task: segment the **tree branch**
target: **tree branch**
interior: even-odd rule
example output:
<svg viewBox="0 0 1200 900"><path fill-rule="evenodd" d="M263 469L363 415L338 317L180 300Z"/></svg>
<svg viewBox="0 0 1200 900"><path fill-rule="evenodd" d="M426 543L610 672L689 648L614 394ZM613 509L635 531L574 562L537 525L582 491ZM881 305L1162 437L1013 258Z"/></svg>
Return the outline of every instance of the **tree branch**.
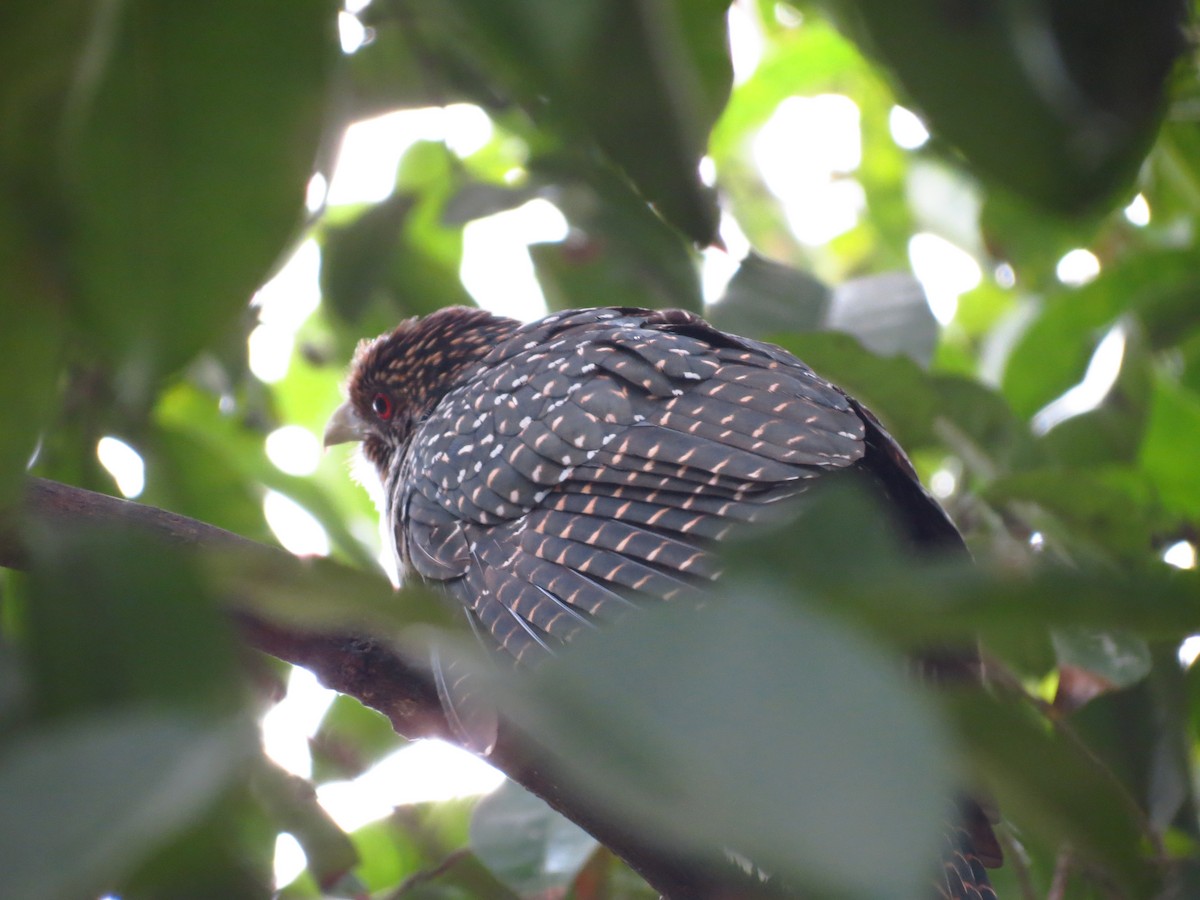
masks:
<svg viewBox="0 0 1200 900"><path fill-rule="evenodd" d="M409 739L436 738L457 742L442 711L429 671L397 652L391 642L353 634L314 634L284 627L240 609L230 613L244 641L253 648L312 671L325 686L348 695L387 716L396 732ZM776 896L774 892L731 865L714 867L712 860L697 860L657 845L633 823L617 821L596 811L572 789L563 775L570 764L503 722L498 743L487 761L580 826L624 860L664 896L675 898L716 898ZM214 526L157 508L42 479L29 478L23 510L0 511L0 566L24 570L31 564L25 532L29 524L50 528L84 525L149 532L168 543L206 549L227 547L293 559L283 551L242 537Z"/></svg>

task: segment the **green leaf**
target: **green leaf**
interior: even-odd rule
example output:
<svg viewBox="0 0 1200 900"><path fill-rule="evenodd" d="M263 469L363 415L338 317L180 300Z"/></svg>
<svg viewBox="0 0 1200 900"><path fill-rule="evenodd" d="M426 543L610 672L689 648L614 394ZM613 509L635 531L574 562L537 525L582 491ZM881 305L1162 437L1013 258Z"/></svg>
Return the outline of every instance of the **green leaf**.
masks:
<svg viewBox="0 0 1200 900"><path fill-rule="evenodd" d="M1097 760L1063 734L1047 729L1045 721L1028 710L996 700L980 692L948 697L944 701L958 724L960 738L966 745L972 765L1004 813L1056 849L1066 838L1075 852L1117 879L1129 896L1154 896L1154 877L1149 861L1143 854L1143 836L1138 807Z"/></svg>
<svg viewBox="0 0 1200 900"><path fill-rule="evenodd" d="M1052 428L1037 439L1036 446L1049 461L1068 467L1099 467L1135 465L1148 421L1156 361L1148 348L1136 321L1129 320L1124 323L1124 350L1116 382L1098 407L1070 418Z"/></svg>
<svg viewBox="0 0 1200 900"><path fill-rule="evenodd" d="M153 854L132 876L110 887L113 894L123 897L166 898L170 900L205 900L214 896L232 900L257 900L270 894L273 882L271 873L278 827L269 821L243 775L227 790L223 791L203 817L172 837L167 845ZM256 743L252 732L249 740Z"/></svg>
<svg viewBox="0 0 1200 900"><path fill-rule="evenodd" d="M529 248L538 280L551 310L616 305L687 309L698 313L702 306L700 282L693 254L681 236L662 222L631 192L626 182L609 174L594 175L588 183L578 181L561 159L541 158L535 164L538 179L561 177L569 183L554 199L574 229L564 242L535 244Z"/></svg>
<svg viewBox="0 0 1200 900"><path fill-rule="evenodd" d="M239 417L222 413L218 398L183 382L161 396L155 412L155 427L146 439L150 449L145 500L222 527L241 535L265 541L273 541L262 514L261 494L264 486L288 495L319 519L337 549L362 568L375 568L375 559L350 532L326 488L314 479L285 474L267 460L264 448L265 430L249 412ZM322 413L327 416L338 396L334 388Z"/></svg>
<svg viewBox="0 0 1200 900"><path fill-rule="evenodd" d="M310 742L313 759L313 780L319 782L350 779L358 776L373 764L403 745L403 739L396 734L386 717L351 697L339 695L334 700L323 718L316 734Z"/></svg>
<svg viewBox="0 0 1200 900"><path fill-rule="evenodd" d="M384 288L390 264L400 241L405 223L417 199L411 194L397 193L370 207L346 224L328 226L323 242L320 280L322 297L329 311L349 323L356 324L363 318L366 308L376 293Z"/></svg>
<svg viewBox="0 0 1200 900"><path fill-rule="evenodd" d="M0 199L0 279L5 285L6 296L0 306L0 507L16 500L21 481L36 447L41 429L52 419L57 403L56 395L63 354L64 315L58 298L45 295L41 290L44 273L38 271L35 261L24 255L28 250L12 232Z"/></svg>
<svg viewBox="0 0 1200 900"><path fill-rule="evenodd" d="M1123 673L1129 683L1118 686L1123 689L1106 692L1069 716L1068 723L1074 737L1084 742L1090 753L1103 762L1145 812L1148 822L1161 833L1174 823L1194 833L1195 825L1177 817L1189 792L1189 741L1184 728L1186 697L1184 679L1174 647L1160 644L1150 650L1144 647L1130 654L1130 668ZM1145 669L1141 678L1132 678L1140 667Z"/></svg>
<svg viewBox="0 0 1200 900"><path fill-rule="evenodd" d="M81 321L96 348L120 365L119 386L130 398L144 398L161 375L180 366L230 325L303 222L305 186L316 159L327 84L335 58L333 5L325 0L273 0L248 4L230 0L184 6L153 0L135 0L116 6L106 29L96 31L97 43L69 132L67 176L75 213L73 256Z"/></svg>
<svg viewBox="0 0 1200 900"><path fill-rule="evenodd" d="M706 309L705 314L709 321L719 328L748 337L764 338L776 333L820 329L825 322L831 301L831 291L823 282L806 272L766 258L752 252L742 260L719 301Z"/></svg>
<svg viewBox="0 0 1200 900"><path fill-rule="evenodd" d="M307 860L307 870L324 888L337 884L348 887L343 880L358 862L358 855L352 842L318 802L313 785L304 779L292 775L267 762L260 770L255 787L268 805L274 823L281 829L293 835L302 846Z"/></svg>
<svg viewBox="0 0 1200 900"><path fill-rule="evenodd" d="M518 898L467 850L469 819L475 800L470 798L399 807L389 819L369 824L355 831L352 837L363 863L355 872L372 888L382 890L408 881L403 895L434 900L472 900L484 897L499 900L514 900Z"/></svg>
<svg viewBox="0 0 1200 900"><path fill-rule="evenodd" d="M1143 438L1139 455L1140 464L1160 493L1163 505L1169 510L1195 520L1200 519L1200 482L1197 478L1197 461L1200 457L1200 398L1194 393L1171 383L1167 378L1159 378L1155 383L1152 396L1149 421Z"/></svg>
<svg viewBox="0 0 1200 900"><path fill-rule="evenodd" d="M173 709L225 715L240 708L243 697L229 624L213 605L199 566L181 550L136 532L113 529L55 527L53 534L37 526L25 531L33 552L25 613L26 627L22 637L39 715L52 716L97 708L122 707L141 702Z"/></svg>
<svg viewBox="0 0 1200 900"><path fill-rule="evenodd" d="M1157 0L1135 8L1114 4L1081 5L1040 0L1015 0L958 8L933 0L908 3L902 16L885 0L827 0L827 5L846 21L868 51L884 64L927 117L933 131L959 149L977 171L1043 207L1066 214L1106 208L1129 186L1154 136L1164 102L1167 77L1183 45L1181 37L1185 5L1174 0Z"/></svg>
<svg viewBox="0 0 1200 900"><path fill-rule="evenodd" d="M474 305L458 276L462 250L462 227L450 226L444 213L456 194L461 177L457 161L441 143L423 141L415 143L403 156L397 178L397 190L389 198L366 209L348 222L328 224L325 237L320 282L329 310L346 323L370 335L392 329L402 317L426 314L447 305Z"/></svg>
<svg viewBox="0 0 1200 900"><path fill-rule="evenodd" d="M929 365L938 340L939 328L920 283L908 273L885 273L850 280L839 285L834 292L825 325L829 330L846 332L857 337L864 347L881 356L905 355L926 369Z"/></svg>
<svg viewBox="0 0 1200 900"><path fill-rule="evenodd" d="M469 24L492 70L538 120L554 122L567 140L589 139L629 176L640 192L666 219L699 244L709 244L716 235L717 213L714 195L700 183L697 167L706 147L708 133L728 98L732 77L725 23L727 0L655 3L591 0L562 4L547 0L458 0L457 6Z"/></svg>
<svg viewBox="0 0 1200 900"><path fill-rule="evenodd" d="M229 607L246 610L286 628L329 634L365 633L394 638L403 630L417 626L437 628L460 626L461 620L449 603L421 583L410 583L397 592L380 572L365 572L319 557L298 559L285 553L248 553L215 548L205 555L208 576Z"/></svg>
<svg viewBox="0 0 1200 900"><path fill-rule="evenodd" d="M904 650L983 637L986 644L1007 645L1032 636L1047 640L1050 627L1076 627L1099 631L1128 631L1151 641L1181 640L1192 633L1200 616L1200 572L1174 570L1152 557L1135 566L1092 565L1075 568L1045 564L1026 570L1014 570L1004 558L976 565L963 556L942 560L913 555L884 513L887 508L874 488L843 481L816 485L803 495L797 520L787 525L749 531L727 540L724 548L731 575L744 579L766 571L781 584L808 592L810 602Z"/></svg>
<svg viewBox="0 0 1200 900"><path fill-rule="evenodd" d="M515 187L483 182L471 182L462 186L447 202L442 218L446 225L463 225L474 220L518 208L527 202L542 195L543 189L529 184Z"/></svg>
<svg viewBox="0 0 1200 900"><path fill-rule="evenodd" d="M923 701L903 686L895 664L867 642L761 582L726 584L717 601L702 609L661 607L632 616L542 666L526 684L509 684L502 694L510 717L569 764L562 772L600 810L656 842L713 861L733 850L776 877L779 884L845 895L923 897L949 803L948 760L940 726ZM849 845L860 849L850 858L842 850Z"/></svg>
<svg viewBox="0 0 1200 900"><path fill-rule="evenodd" d="M50 726L28 730L0 745L0 833L0 896L27 898L72 898L101 892L206 810L246 758L254 743L243 723L208 724L176 713L110 709L100 714L63 718Z"/></svg>
<svg viewBox="0 0 1200 900"><path fill-rule="evenodd" d="M1150 671L1152 663L1151 652L1145 641L1139 638L1118 632L1101 632L1061 627L1054 632L1053 641L1059 664L1085 670L1117 688L1129 687L1144 678Z"/></svg>
<svg viewBox="0 0 1200 900"><path fill-rule="evenodd" d="M831 291L823 282L806 272L750 253L741 263L720 300L706 311L707 318L719 327L737 334L763 339L779 333L827 330L853 334L866 349L881 356L905 355L927 368L938 340L938 326L918 281L906 273L887 273L848 280Z"/></svg>
<svg viewBox="0 0 1200 900"><path fill-rule="evenodd" d="M1076 290L1066 290L1048 299L1043 309L1022 334L1008 358L1003 377L1003 392L1017 414L1027 418L1082 380L1096 347L1106 328L1127 310L1135 312L1144 324L1151 346L1171 346L1198 325L1195 298L1200 282L1196 253L1189 251L1161 251L1136 255L1105 271L1094 281Z"/></svg>
<svg viewBox="0 0 1200 900"><path fill-rule="evenodd" d="M450 36L431 22L428 11L419 7L406 7L394 20L382 3L359 11L359 17L371 31L372 39L355 51L347 65L351 83L350 100L345 112L348 120L366 119L400 109L446 105L458 102L477 102L485 98L493 100L476 72L466 73L469 61L463 58L463 48L455 45ZM430 42L437 44L437 54L431 52Z"/></svg>
<svg viewBox="0 0 1200 900"><path fill-rule="evenodd" d="M1058 517L1062 524L1060 537L1092 541L1111 552L1127 558L1139 558L1152 551L1155 538L1165 524L1156 493L1148 479L1137 472L1123 467L1058 467L1032 470L1003 477L987 485L983 494L990 502L1023 501L1033 502Z"/></svg>
<svg viewBox="0 0 1200 900"><path fill-rule="evenodd" d="M1012 263L1022 284L1037 289L1044 285L1049 289L1058 286L1055 272L1058 261L1070 250L1090 245L1101 222L1095 219L1066 218L1048 214L1044 209L1006 191L993 189L986 196L978 222L987 249L992 258Z"/></svg>
<svg viewBox="0 0 1200 900"><path fill-rule="evenodd" d="M553 810L543 801L510 780L477 804L471 823L471 847L480 860L502 881L522 896L564 889L571 883L598 845L594 838Z"/></svg>

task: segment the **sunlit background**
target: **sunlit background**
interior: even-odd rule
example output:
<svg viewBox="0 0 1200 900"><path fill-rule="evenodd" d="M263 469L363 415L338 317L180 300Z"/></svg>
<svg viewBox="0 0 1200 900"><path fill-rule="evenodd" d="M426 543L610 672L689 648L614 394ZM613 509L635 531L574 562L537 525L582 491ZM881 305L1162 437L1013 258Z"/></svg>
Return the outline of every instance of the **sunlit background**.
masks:
<svg viewBox="0 0 1200 900"><path fill-rule="evenodd" d="M824 247L858 226L867 212L868 196L856 175L864 161L864 136L859 105L843 93L823 93L785 98L743 151L798 242L818 255ZM307 201L313 215L385 199L392 192L403 153L419 141L439 141L464 161L496 137L492 121L480 107L461 105L390 113L351 125L345 132L331 178L313 177ZM489 792L503 780L496 770L466 753L436 742L420 742L395 752L353 780L318 784L318 800L340 826L349 831L386 816L398 805ZM549 199L537 198L511 210L466 225L460 277L467 291L484 309L524 319L537 317L547 308L527 250L530 244L563 241L568 235L568 221ZM312 237L299 243L289 259L252 300L259 321L249 338L249 369L266 385L284 380L295 360L298 333L320 304L321 247ZM953 325L961 296L987 281L1003 292L1017 288L1011 267L988 268L982 248L946 237L953 229L916 232L907 245L908 261L939 324ZM334 696L303 669L292 670L287 697L262 719L265 752L281 767L302 777L312 776L310 744ZM1117 323L1099 343L1083 380L1037 413L1032 427L1042 434L1101 403L1115 384L1125 350L1126 331ZM330 538L314 516L283 492L268 489L262 499L264 517L282 545L297 555L330 554ZM311 477L324 460L317 431L292 423L268 434L265 455L281 473ZM703 254L702 283L707 301L716 301L750 245L737 221L726 211L719 228L726 250L710 249ZM736 88L752 76L764 50L756 15L736 2L729 12ZM127 498L140 496L148 477L137 449L112 436L101 439L95 453ZM976 201L935 171L913 171L914 206L948 208ZM895 105L887 117L889 138L901 152L918 152L931 137L917 114ZM1085 246L1062 255L1055 272L1064 286L1083 286L1101 274L1101 260ZM305 867L303 851L290 835L282 834L276 848L276 883L285 885ZM339 19L343 50L352 54L371 37L356 15L365 4L350 3ZM1184 569L1196 566L1196 547L1182 540L1164 551L1164 563ZM1123 212L1132 226L1147 227L1154 213L1140 194ZM945 498L956 490L956 472L940 468L929 479L934 493ZM1188 664L1200 654L1200 637L1186 642L1180 656ZM805 27L792 9L779 7L780 25ZM715 162L705 159L702 176L721 184ZM521 181L519 166L505 177L515 184Z"/></svg>

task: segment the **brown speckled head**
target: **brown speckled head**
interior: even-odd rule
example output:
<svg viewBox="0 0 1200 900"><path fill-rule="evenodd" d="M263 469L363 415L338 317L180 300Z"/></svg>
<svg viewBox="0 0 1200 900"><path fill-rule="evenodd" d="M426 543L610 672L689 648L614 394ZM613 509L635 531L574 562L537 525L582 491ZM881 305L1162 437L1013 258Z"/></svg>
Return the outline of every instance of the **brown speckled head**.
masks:
<svg viewBox="0 0 1200 900"><path fill-rule="evenodd" d="M395 330L360 344L353 359L347 386L348 400L331 421L325 440L326 445L347 440L362 440L364 456L381 472L386 470L397 451L403 447L416 427L501 338L516 329L520 323L472 307L448 307L423 318L405 320Z"/></svg>

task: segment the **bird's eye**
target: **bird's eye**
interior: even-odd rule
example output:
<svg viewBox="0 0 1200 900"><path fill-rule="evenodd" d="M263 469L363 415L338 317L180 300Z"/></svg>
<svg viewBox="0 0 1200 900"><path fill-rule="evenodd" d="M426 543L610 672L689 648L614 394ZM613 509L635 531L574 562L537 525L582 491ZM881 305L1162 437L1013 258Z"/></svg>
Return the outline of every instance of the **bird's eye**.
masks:
<svg viewBox="0 0 1200 900"><path fill-rule="evenodd" d="M393 405L389 396L381 392L375 395L372 401L372 409L376 416L384 421L391 418L393 411Z"/></svg>

